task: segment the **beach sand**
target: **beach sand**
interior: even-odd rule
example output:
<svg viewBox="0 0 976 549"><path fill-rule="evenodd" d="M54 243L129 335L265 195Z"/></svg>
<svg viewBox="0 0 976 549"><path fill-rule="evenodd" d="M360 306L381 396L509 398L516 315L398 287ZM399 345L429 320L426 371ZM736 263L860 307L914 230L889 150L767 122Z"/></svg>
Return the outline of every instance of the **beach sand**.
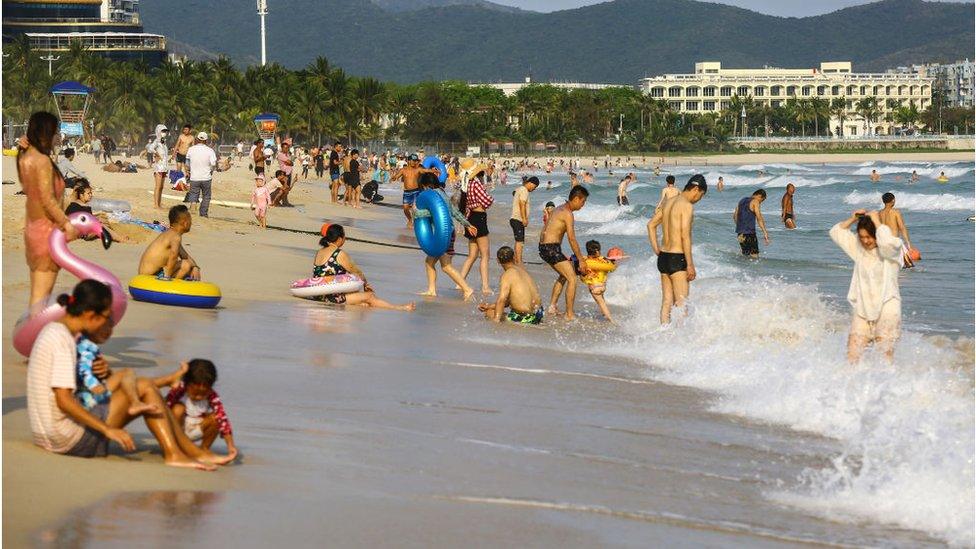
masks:
<svg viewBox="0 0 976 549"><path fill-rule="evenodd" d="M721 545L778 546L805 543L897 544L922 546L939 542L919 533L871 524L840 524L777 506L761 496L765 489L793 481L803 468L818 464L834 447L833 441L707 412L709 394L644 380L638 364L606 360L586 347L586 340L613 340L587 295L577 296L585 320L573 326L551 319L543 329L485 324L440 275L440 299L420 300L416 314L334 308L289 297L290 281L308 276L318 237L302 233L258 229L249 210L212 206L210 220L196 218L184 243L201 265L204 278L220 285L224 297L217 310L190 310L133 302L105 349L108 359L148 376L169 372L182 360L197 356L214 359L221 374L217 385L228 408L242 456L240 463L209 474L165 468L156 444L140 421L129 425L140 449L135 454L88 460L51 455L31 445L24 393L26 362L9 343L14 323L25 308L28 286L22 247L23 197L13 195L20 185L3 186L3 541L13 548L39 544L125 546L176 543L181 546L362 546L590 546ZM291 198L296 208L270 210L268 224L316 232L324 220L343 223L351 237L401 245L414 244L398 210L380 207L356 210L329 205L324 184L300 183ZM346 247L384 300L405 302L426 285L419 251L351 241ZM97 197L130 200L135 218L164 221L164 212L151 210L151 173L107 174L85 158L75 162L91 176ZM71 250L112 270L124 284L133 274L150 233L129 227L133 242L103 250L97 243L72 243ZM244 165L215 176L214 198L247 202L252 183ZM839 154L813 160L809 155L746 155L739 163L839 161ZM491 226L508 242L507 208L494 208ZM549 270L537 265L529 266L545 296L553 279ZM13 158L3 158L3 179L17 180ZM62 271L57 289L70 289L75 277ZM534 250L538 226L529 228L526 250ZM399 204L399 194L387 192L387 202ZM477 288L477 271L468 280Z"/></svg>

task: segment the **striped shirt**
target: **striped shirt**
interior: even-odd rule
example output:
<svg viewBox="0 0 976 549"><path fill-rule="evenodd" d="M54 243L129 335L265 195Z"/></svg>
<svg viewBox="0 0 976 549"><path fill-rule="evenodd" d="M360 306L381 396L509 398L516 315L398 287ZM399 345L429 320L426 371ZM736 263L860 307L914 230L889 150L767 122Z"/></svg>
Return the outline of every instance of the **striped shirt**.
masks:
<svg viewBox="0 0 976 549"><path fill-rule="evenodd" d="M27 374L27 409L34 443L49 451L57 453L66 453L79 442L84 432L84 427L73 420L58 407L53 389L60 388L76 390L76 345L74 337L62 322L51 322L42 329L35 342L29 358Z"/></svg>
<svg viewBox="0 0 976 549"><path fill-rule="evenodd" d="M493 197L487 192L483 183L479 178L470 179L466 196L466 209L465 216L470 216L471 211L477 207L487 210L493 203Z"/></svg>

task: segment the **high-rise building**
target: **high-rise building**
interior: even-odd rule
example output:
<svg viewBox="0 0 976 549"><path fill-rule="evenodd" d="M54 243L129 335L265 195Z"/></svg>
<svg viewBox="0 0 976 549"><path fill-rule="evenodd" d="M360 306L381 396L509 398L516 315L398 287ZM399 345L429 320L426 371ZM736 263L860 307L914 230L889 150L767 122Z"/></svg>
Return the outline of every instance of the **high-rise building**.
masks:
<svg viewBox="0 0 976 549"><path fill-rule="evenodd" d="M885 114L897 107L915 105L920 111L930 107L932 95L932 79L918 74L854 73L850 62L823 62L818 68L786 69L765 67L760 69L724 69L719 62L701 62L695 64L695 72L691 74L668 74L642 79L639 84L641 90L655 98L666 100L671 108L679 112L697 113L718 112L729 109L733 96L750 97L756 102L772 107L783 106L789 98L804 99L818 98L830 101L840 98L845 101L846 113L842 120L838 117L831 117L829 130L835 135L853 136L891 133L893 124L885 120ZM879 113L869 121L864 120L858 110L858 101L871 97L875 98Z"/></svg>
<svg viewBox="0 0 976 549"><path fill-rule="evenodd" d="M26 36L32 49L56 55L60 51L67 51L73 42L77 42L93 52L116 61L142 61L154 67L167 58L166 41L163 35L144 33L138 14L138 0L3 0L2 31L3 42L7 43L21 36Z"/></svg>
<svg viewBox="0 0 976 549"><path fill-rule="evenodd" d="M961 107L973 109L974 105L974 61L967 59L952 63L932 63L898 67L887 72L895 74L916 74L933 79L933 91L943 97L943 107Z"/></svg>

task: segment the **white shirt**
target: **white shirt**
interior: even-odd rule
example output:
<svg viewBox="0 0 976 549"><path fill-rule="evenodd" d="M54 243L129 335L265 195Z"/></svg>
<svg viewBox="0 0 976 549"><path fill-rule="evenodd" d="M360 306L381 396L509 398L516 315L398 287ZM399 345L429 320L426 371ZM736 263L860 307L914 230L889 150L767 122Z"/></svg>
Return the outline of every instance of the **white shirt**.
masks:
<svg viewBox="0 0 976 549"><path fill-rule="evenodd" d="M160 160L153 164L153 168L155 172L160 173L168 172L169 164L169 149L163 141L157 139L148 145L146 150L149 152L159 156Z"/></svg>
<svg viewBox="0 0 976 549"><path fill-rule="evenodd" d="M855 263L847 298L853 309L854 313L868 321L876 321L880 317L882 306L889 300L900 300L898 278L902 265L902 240L894 236L888 226L883 224L876 229L876 249L866 250L860 243L858 236L838 223L829 232L831 238Z"/></svg>
<svg viewBox="0 0 976 549"><path fill-rule="evenodd" d="M216 165L216 154L210 147L202 143L198 143L189 148L186 155L190 181L207 181L212 180L213 175L213 171Z"/></svg>

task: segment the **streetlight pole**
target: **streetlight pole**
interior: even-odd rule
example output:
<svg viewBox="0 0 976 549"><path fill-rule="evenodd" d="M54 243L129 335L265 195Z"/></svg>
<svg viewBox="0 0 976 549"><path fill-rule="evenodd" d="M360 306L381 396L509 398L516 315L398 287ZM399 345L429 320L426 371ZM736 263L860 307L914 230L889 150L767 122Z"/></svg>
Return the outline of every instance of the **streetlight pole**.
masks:
<svg viewBox="0 0 976 549"><path fill-rule="evenodd" d="M49 73L49 77L52 76L52 66L53 62L59 60L61 56L55 56L52 54L48 54L48 56L41 56L40 59L48 62Z"/></svg>
<svg viewBox="0 0 976 549"><path fill-rule="evenodd" d="M265 18L268 13L267 0L257 0L257 11L260 18L261 26L261 65L266 66L266 41L265 22Z"/></svg>
<svg viewBox="0 0 976 549"><path fill-rule="evenodd" d="M621 136L622 134L622 127L624 116L622 112L619 116L619 121L618 132Z"/></svg>
<svg viewBox="0 0 976 549"><path fill-rule="evenodd" d="M741 137L748 137L747 131L746 124L747 115L746 110L743 104L741 111L741 126L740 130L741 132Z"/></svg>

